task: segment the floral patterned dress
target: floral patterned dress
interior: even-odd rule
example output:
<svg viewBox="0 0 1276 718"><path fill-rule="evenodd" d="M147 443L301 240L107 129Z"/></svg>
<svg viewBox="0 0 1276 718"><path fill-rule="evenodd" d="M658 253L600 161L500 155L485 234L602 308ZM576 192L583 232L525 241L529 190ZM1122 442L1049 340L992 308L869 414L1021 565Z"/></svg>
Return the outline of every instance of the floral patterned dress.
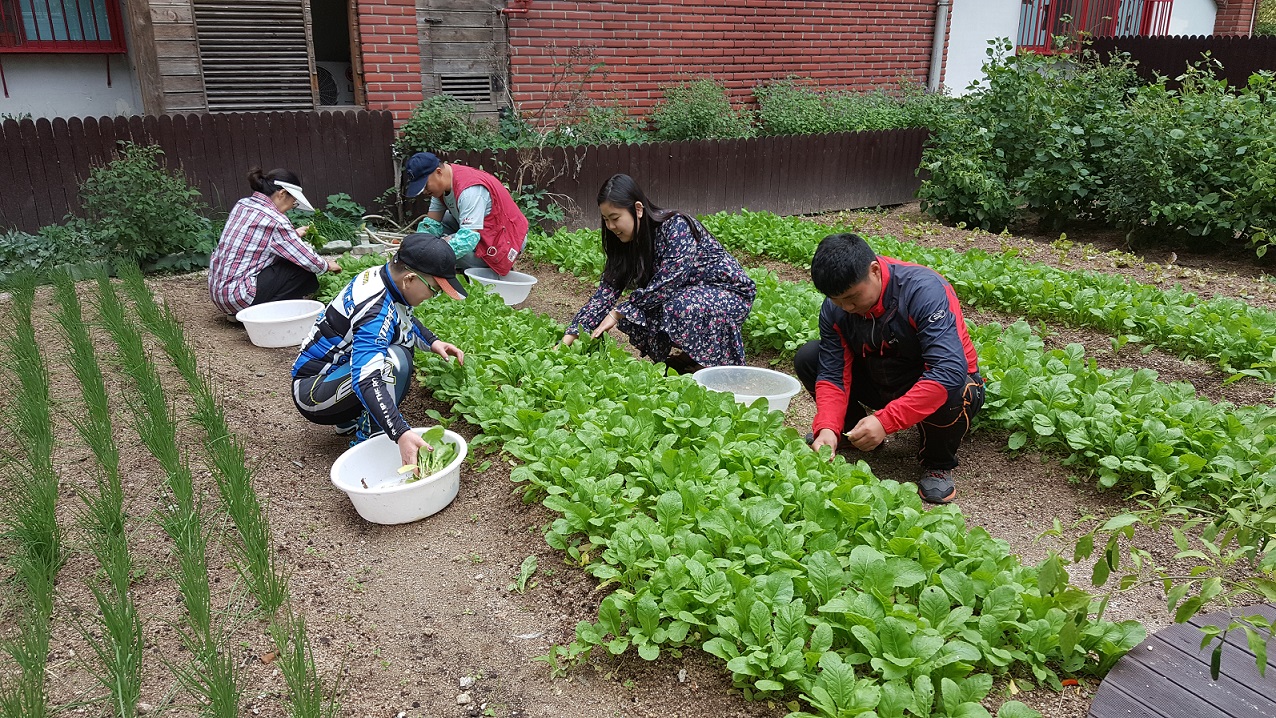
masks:
<svg viewBox="0 0 1276 718"><path fill-rule="evenodd" d="M623 317L617 326L641 353L657 362L665 361L675 346L703 366L738 365L745 363L741 328L750 311L757 288L741 266L697 220L677 214L662 222L653 239L654 265L651 280L646 286L635 289L620 303L622 290L604 282L568 326L567 334L579 334L581 327L595 328L614 307ZM690 222L694 223L700 239L692 231Z"/></svg>

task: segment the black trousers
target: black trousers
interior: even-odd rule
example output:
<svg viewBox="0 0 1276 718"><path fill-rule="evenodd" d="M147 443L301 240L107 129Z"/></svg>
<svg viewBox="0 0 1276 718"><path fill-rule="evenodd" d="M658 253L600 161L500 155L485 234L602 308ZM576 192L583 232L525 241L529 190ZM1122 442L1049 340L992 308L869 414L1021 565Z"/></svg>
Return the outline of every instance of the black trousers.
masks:
<svg viewBox="0 0 1276 718"><path fill-rule="evenodd" d="M981 375L971 373L962 387L949 391L947 401L933 413L918 424L920 438L918 453L919 463L926 469L950 470L958 466L957 449L970 427L970 422L982 407L985 399L985 388ZM887 402L871 380L863 359L857 357L852 364L851 392L845 417L845 431L849 431L868 414L865 407L875 410L881 409ZM799 349L794 360L796 374L806 389L813 397L819 368L819 341L811 341Z"/></svg>
<svg viewBox="0 0 1276 718"><path fill-rule="evenodd" d="M256 279L256 291L252 305L273 301L304 298L314 294L319 288L317 275L285 259L278 259L259 273Z"/></svg>

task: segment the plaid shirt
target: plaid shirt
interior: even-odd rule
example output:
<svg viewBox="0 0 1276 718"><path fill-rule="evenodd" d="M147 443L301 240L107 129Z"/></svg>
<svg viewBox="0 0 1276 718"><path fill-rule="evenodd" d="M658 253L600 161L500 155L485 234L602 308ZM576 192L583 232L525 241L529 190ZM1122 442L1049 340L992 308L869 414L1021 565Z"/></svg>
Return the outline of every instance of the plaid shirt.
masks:
<svg viewBox="0 0 1276 718"><path fill-rule="evenodd" d="M254 192L252 196L239 200L232 210L210 262L209 287L212 302L224 312L231 315L252 305L256 291L256 280L259 273L281 258L318 274L326 272L327 264L296 232L288 218L277 209L265 194Z"/></svg>

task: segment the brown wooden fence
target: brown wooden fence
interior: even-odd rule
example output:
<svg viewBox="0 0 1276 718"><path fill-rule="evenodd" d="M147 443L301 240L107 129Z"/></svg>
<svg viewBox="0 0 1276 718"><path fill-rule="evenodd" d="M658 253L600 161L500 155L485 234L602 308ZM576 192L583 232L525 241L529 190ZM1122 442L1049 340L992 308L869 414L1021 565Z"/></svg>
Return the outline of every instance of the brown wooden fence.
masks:
<svg viewBox="0 0 1276 718"><path fill-rule="evenodd" d="M1150 81L1156 73L1172 79L1182 75L1188 66L1201 60L1203 53L1208 52L1224 66L1221 75L1233 86L1245 86L1250 75L1260 70L1276 70L1276 36L1239 37L1235 36L1172 36L1168 37L1136 37L1098 38L1093 41L1093 49L1105 58L1114 52L1128 53L1138 64L1138 70L1141 76Z"/></svg>
<svg viewBox="0 0 1276 718"><path fill-rule="evenodd" d="M621 171L634 177L656 204L699 214L744 208L790 215L897 204L912 201L921 182L916 173L928 132L924 129L768 137L740 140L713 140L625 145L445 153L444 159L489 170L513 187L522 170L522 182L568 198L576 211L569 214L569 226L598 227L596 200L599 189L610 176ZM420 203L412 208L417 214L425 211Z"/></svg>
<svg viewBox="0 0 1276 718"><path fill-rule="evenodd" d="M271 112L25 120L0 123L0 229L16 228L31 232L42 226L61 222L65 215L78 209L78 188L92 167L106 163L120 140L160 145L171 168L182 170L214 210L226 211L250 191L245 177L252 166L289 168L299 175L312 202L321 203L327 195L343 191L367 206L396 181L390 149L393 138L392 116L387 112Z"/></svg>
<svg viewBox="0 0 1276 718"><path fill-rule="evenodd" d="M78 187L93 166L104 164L121 140L160 145L171 167L182 170L215 210L227 210L248 191L245 176L251 166L291 168L301 176L309 199L319 203L329 194L345 191L367 207L397 179L390 149L394 131L389 113L270 112L256 113L7 121L0 125L0 225L30 231L59 221L78 208ZM699 214L744 208L790 215L911 202L920 183L916 172L928 133L924 128L867 132L623 145L443 153L444 159L487 169L508 183L548 189L576 211L568 213L571 226L597 226L595 196L606 179L620 171L634 176L656 203ZM409 208L410 215L425 213L424 202Z"/></svg>

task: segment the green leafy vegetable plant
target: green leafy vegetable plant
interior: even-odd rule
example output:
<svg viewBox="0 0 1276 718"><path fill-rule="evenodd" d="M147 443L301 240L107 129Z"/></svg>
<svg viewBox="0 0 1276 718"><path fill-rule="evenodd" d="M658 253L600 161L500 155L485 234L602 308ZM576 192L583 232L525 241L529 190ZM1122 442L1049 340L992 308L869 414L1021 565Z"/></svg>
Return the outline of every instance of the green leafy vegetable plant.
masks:
<svg viewBox="0 0 1276 718"><path fill-rule="evenodd" d="M208 467L218 488L222 506L236 530L236 540L230 544L241 578L269 621L268 630L279 652L281 672L289 689L290 706L293 718L332 718L339 710L334 689L326 687L320 678L309 643L304 618L297 614L290 600L287 578L276 552L262 504L254 489L244 441L229 430L222 404L199 371L193 349L185 338L181 323L167 306L160 309L136 266L124 266L119 270L141 321L160 342L194 396L194 421L204 433ZM110 294L108 283L103 289L103 296ZM137 332L131 325L125 325L125 331ZM149 363L148 359L138 358L137 364Z"/></svg>
<svg viewBox="0 0 1276 718"><path fill-rule="evenodd" d="M16 444L11 455L0 467L8 488L0 525L11 547L8 558L14 589L13 604L19 630L0 641L0 647L13 660L13 669L0 676L0 714L6 718L43 718L51 713L45 686L45 678L57 574L66 560L62 531L56 516L59 492L58 479L52 461L54 434L50 412L49 380L32 320L35 290L29 275L14 285L12 319L4 337L8 352L6 368L15 385L8 423Z"/></svg>
<svg viewBox="0 0 1276 718"><path fill-rule="evenodd" d="M598 649L617 654L633 649L647 661L695 645L724 660L736 684L752 698L801 695L812 710L827 717L874 710L880 715L988 715L980 705L995 676L1011 671L1057 687L1060 674L1101 674L1144 636L1139 624L1103 622L1096 602L1047 567L1026 567L983 530L968 527L955 507L924 511L913 487L874 478L865 465L827 461L808 450L795 430L783 427L781 413L740 405L683 377L665 377L658 367L632 358L609 341L597 349L553 347L563 328L545 316L513 311L477 287L464 306L424 305L416 311L427 322L446 325L478 360L459 366L418 356L418 378L485 433L472 443L496 443L520 462L510 477L556 514L545 540L608 589L595 621L581 622L571 646L557 647L543 659L563 670Z"/></svg>
<svg viewBox="0 0 1276 718"><path fill-rule="evenodd" d="M446 468L457 456L457 450L455 445L444 438L444 426L435 426L423 433L422 437L427 445L418 451L418 460L416 465L409 464L400 468L399 473L413 472L403 483L408 484L430 477Z"/></svg>

